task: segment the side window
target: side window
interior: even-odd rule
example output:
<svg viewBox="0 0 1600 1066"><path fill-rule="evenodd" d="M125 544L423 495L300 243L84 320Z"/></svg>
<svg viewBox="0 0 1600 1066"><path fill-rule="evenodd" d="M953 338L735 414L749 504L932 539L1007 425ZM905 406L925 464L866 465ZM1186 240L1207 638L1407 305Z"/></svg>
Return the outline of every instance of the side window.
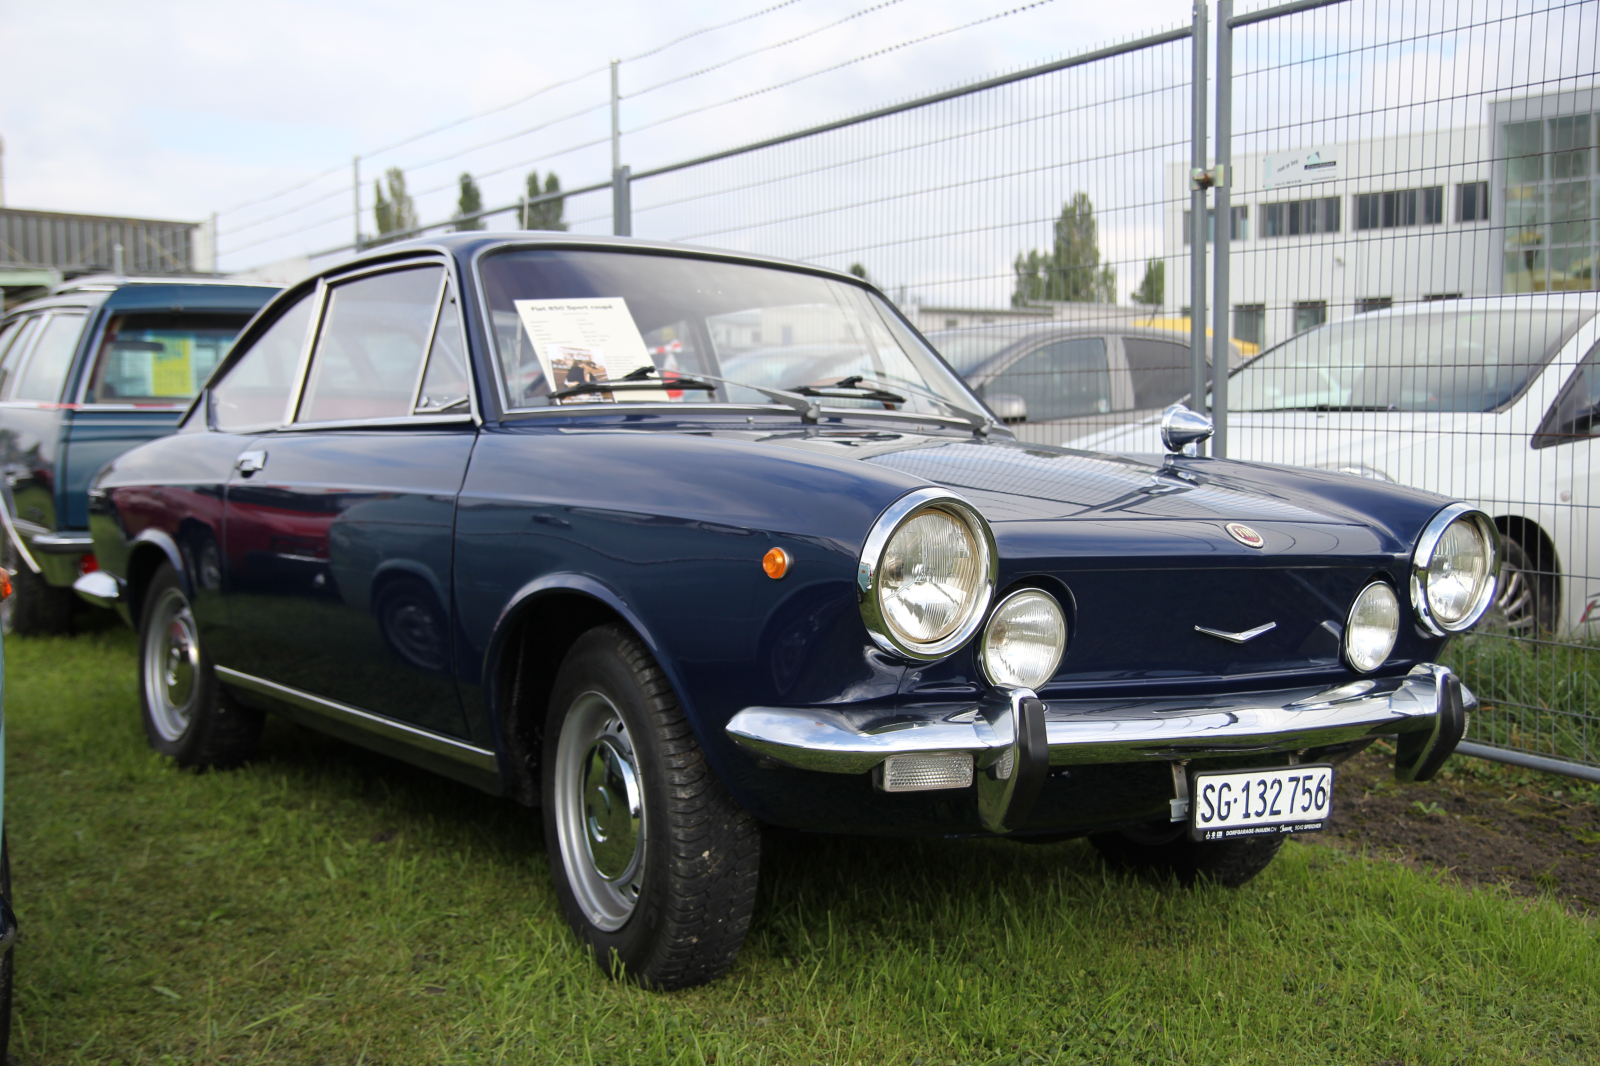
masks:
<svg viewBox="0 0 1600 1066"><path fill-rule="evenodd" d="M431 266L368 276L331 288L298 420L309 422L357 420L410 415L441 292L443 267Z"/></svg>
<svg viewBox="0 0 1600 1066"><path fill-rule="evenodd" d="M418 414L466 408L470 386L462 343L462 325L458 303L451 284L447 282L442 305L415 409Z"/></svg>
<svg viewBox="0 0 1600 1066"><path fill-rule="evenodd" d="M1188 347L1175 343L1125 335L1123 339L1124 352L1130 369L1135 409L1166 407L1191 392L1190 379L1191 354Z"/></svg>
<svg viewBox="0 0 1600 1066"><path fill-rule="evenodd" d="M26 362L20 369L11 397L16 400L59 401L85 322L83 314L54 314L49 315Z"/></svg>
<svg viewBox="0 0 1600 1066"><path fill-rule="evenodd" d="M1560 445L1600 435L1600 344L1596 344L1587 354L1572 375L1538 429L1530 444L1536 449Z"/></svg>
<svg viewBox="0 0 1600 1066"><path fill-rule="evenodd" d="M302 297L258 337L253 344L211 392L212 417L218 429L233 432L276 426L283 422L290 394L293 388L313 306L313 297L309 294Z"/></svg>
<svg viewBox="0 0 1600 1066"><path fill-rule="evenodd" d="M1110 412L1111 407L1111 384L1105 341L1098 336L1058 341L1022 357L986 384L984 394L986 399L1004 395L1021 396L1027 404L1026 421L1035 422Z"/></svg>
<svg viewBox="0 0 1600 1066"><path fill-rule="evenodd" d="M0 339L0 371L0 396L6 395L6 387L21 357L25 354L43 316L32 316L18 324L13 324Z"/></svg>

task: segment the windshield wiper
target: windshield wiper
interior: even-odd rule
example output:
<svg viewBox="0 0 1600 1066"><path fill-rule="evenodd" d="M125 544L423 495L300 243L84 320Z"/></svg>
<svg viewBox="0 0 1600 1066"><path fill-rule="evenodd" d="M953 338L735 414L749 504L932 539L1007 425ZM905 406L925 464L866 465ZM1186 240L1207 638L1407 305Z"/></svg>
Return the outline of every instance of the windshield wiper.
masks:
<svg viewBox="0 0 1600 1066"><path fill-rule="evenodd" d="M907 402L906 397L882 388L861 386L857 384L865 379L860 375L854 375L831 384L820 386L803 385L792 390L802 396L845 399L857 399L875 402L900 404Z"/></svg>
<svg viewBox="0 0 1600 1066"><path fill-rule="evenodd" d="M1356 405L1316 404L1303 406L1272 408L1268 410L1285 411L1306 411L1327 413L1332 412L1392 412L1398 410L1394 405Z"/></svg>
<svg viewBox="0 0 1600 1066"><path fill-rule="evenodd" d="M644 390L661 391L665 389L715 391L716 385L687 376L670 379L649 380L649 375L657 370L652 366L641 367L618 379L580 383L549 393L548 400L554 401L571 396L610 392Z"/></svg>
<svg viewBox="0 0 1600 1066"><path fill-rule="evenodd" d="M875 385L890 385L921 396L940 404L968 423L976 436L987 436L994 425L993 420L986 414L955 402L930 390L900 382L886 382L858 375L843 380L854 382L870 382Z"/></svg>

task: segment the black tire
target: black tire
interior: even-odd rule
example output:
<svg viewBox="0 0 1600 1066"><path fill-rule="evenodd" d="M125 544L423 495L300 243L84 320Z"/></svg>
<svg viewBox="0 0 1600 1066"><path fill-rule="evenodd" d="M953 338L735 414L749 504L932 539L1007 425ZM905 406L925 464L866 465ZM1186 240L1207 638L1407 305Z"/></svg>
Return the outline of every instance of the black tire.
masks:
<svg viewBox="0 0 1600 1066"><path fill-rule="evenodd" d="M150 746L186 768L230 768L245 762L254 752L262 726L262 713L238 704L219 684L211 661L201 648L187 593L170 563L162 563L145 590L139 629L139 689L142 717Z"/></svg>
<svg viewBox="0 0 1600 1066"><path fill-rule="evenodd" d="M13 594L0 605L0 632L22 636L45 636L70 634L73 628L73 617L77 602L76 594L69 588L60 588L50 585L42 575L33 573L6 536L3 556L5 566L12 571Z"/></svg>
<svg viewBox="0 0 1600 1066"><path fill-rule="evenodd" d="M623 625L605 625L587 632L574 645L557 673L546 722L541 781L546 842L560 906L570 925L606 972L656 990L682 988L713 980L732 966L748 930L756 895L760 848L760 824L737 805L715 777L681 711L672 688L644 645Z"/></svg>
<svg viewBox="0 0 1600 1066"><path fill-rule="evenodd" d="M1187 824L1160 823L1128 830L1090 835L1090 840L1109 865L1126 869L1173 875L1185 886L1205 881L1226 887L1240 887L1265 869L1281 848L1284 838L1280 835L1253 837L1234 840L1201 842L1190 839Z"/></svg>
<svg viewBox="0 0 1600 1066"><path fill-rule="evenodd" d="M1558 607L1557 576L1553 560L1542 562L1534 559L1518 541L1506 535L1502 540L1503 556L1495 602L1492 609L1495 618L1510 636L1533 638L1552 632L1556 627L1556 615Z"/></svg>
<svg viewBox="0 0 1600 1066"><path fill-rule="evenodd" d="M9 1043L11 1035L15 964L15 946L7 949L0 958L0 1063L9 1063ZM15 901L12 895L8 842L4 835L0 835L0 894L15 910Z"/></svg>

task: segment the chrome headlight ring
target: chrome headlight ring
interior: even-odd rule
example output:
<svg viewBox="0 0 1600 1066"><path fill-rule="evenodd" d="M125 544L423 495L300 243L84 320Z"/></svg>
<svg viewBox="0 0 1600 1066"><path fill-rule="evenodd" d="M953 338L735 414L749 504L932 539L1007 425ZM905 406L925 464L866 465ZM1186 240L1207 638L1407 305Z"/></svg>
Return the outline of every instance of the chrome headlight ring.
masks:
<svg viewBox="0 0 1600 1066"><path fill-rule="evenodd" d="M1441 637L1467 630L1478 622L1494 601L1497 588L1501 551L1500 534L1487 514L1465 503L1457 503L1446 507L1433 517L1420 535L1413 553L1409 585L1412 605L1419 622L1428 633ZM1485 548L1485 576L1468 611L1458 621L1448 622L1438 617L1430 605L1428 594L1429 569L1435 552L1448 529L1459 520L1474 523Z"/></svg>
<svg viewBox="0 0 1600 1066"><path fill-rule="evenodd" d="M932 661L943 658L967 643L982 626L994 594L998 573L998 551L990 526L973 505L960 496L943 488L919 488L899 498L878 516L866 538L858 564L857 591L859 608L870 637L880 649L900 657L918 661ZM915 642L898 633L884 613L881 602L881 568L886 550L897 532L908 522L928 511L938 511L965 525L977 550L976 562L983 584L964 607L960 622L954 630L936 641Z"/></svg>

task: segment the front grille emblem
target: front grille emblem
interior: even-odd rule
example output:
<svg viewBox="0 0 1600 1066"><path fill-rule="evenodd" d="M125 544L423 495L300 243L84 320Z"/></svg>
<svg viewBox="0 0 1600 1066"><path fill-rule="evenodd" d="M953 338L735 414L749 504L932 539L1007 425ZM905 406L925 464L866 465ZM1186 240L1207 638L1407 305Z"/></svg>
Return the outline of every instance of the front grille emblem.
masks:
<svg viewBox="0 0 1600 1066"><path fill-rule="evenodd" d="M1231 632L1199 626L1194 627L1196 632L1217 637L1238 644L1242 644L1276 628L1276 622L1269 622L1263 625L1247 630L1238 632Z"/></svg>
<svg viewBox="0 0 1600 1066"><path fill-rule="evenodd" d="M1263 548L1265 543L1264 538L1253 529L1241 523L1227 523L1225 528L1229 535L1234 539L1245 546L1257 549Z"/></svg>

